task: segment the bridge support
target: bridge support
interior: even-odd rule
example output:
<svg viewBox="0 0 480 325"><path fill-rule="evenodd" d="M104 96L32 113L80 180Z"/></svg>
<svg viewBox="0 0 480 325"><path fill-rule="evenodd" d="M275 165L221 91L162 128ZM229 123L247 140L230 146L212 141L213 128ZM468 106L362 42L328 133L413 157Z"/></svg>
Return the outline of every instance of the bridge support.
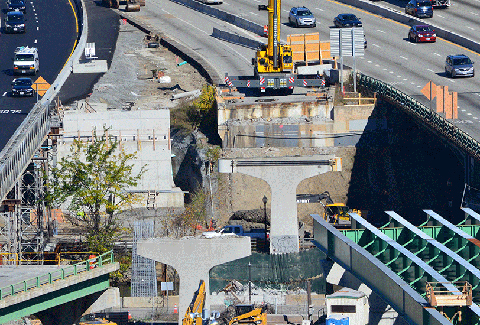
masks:
<svg viewBox="0 0 480 325"><path fill-rule="evenodd" d="M278 254L299 252L299 238L297 213L296 190L298 185L302 180L331 171L341 171L341 158L336 158L332 155L317 155L306 157L282 157L251 159L242 158L232 159L223 159L219 160L219 172L224 173L241 173L263 179L270 185L271 192L270 254Z"/></svg>
<svg viewBox="0 0 480 325"><path fill-rule="evenodd" d="M140 255L162 263L170 265L175 268L179 275L180 280L179 301L179 324L182 324L182 319L192 299L194 293L198 288L200 280L204 280L206 293L209 294L209 271L214 266L245 257L251 255L251 245L249 237L224 236L212 238L184 238L180 239L160 238L141 240L137 243L137 253ZM209 305L207 300L204 307L208 309Z"/></svg>

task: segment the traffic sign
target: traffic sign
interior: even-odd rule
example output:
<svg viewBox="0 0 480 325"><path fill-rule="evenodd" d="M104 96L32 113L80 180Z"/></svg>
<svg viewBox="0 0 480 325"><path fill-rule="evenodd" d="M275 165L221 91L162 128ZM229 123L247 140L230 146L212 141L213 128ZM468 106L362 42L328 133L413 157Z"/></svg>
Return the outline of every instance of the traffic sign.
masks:
<svg viewBox="0 0 480 325"><path fill-rule="evenodd" d="M33 83L32 88L36 91L38 95L43 96L50 87L51 86L43 77L39 76L35 82Z"/></svg>
<svg viewBox="0 0 480 325"><path fill-rule="evenodd" d="M429 81L423 88L421 91L422 94L428 98L426 99L432 100L436 97L437 93L437 85L436 85L431 81Z"/></svg>

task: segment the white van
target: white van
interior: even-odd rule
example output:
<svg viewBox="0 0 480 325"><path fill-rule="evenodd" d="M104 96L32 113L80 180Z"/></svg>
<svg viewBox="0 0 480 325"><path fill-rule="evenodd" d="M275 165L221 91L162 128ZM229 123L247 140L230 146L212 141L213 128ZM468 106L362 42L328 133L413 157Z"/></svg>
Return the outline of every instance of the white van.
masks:
<svg viewBox="0 0 480 325"><path fill-rule="evenodd" d="M39 64L38 49L31 47L19 47L15 50L13 71L15 75L24 74L30 74L35 75L39 70Z"/></svg>

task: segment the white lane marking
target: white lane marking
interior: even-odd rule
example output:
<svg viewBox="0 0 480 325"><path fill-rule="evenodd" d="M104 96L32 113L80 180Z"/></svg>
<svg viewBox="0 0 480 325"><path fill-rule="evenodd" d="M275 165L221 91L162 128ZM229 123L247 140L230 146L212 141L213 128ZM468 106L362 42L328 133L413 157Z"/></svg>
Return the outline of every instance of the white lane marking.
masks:
<svg viewBox="0 0 480 325"><path fill-rule="evenodd" d="M372 45L377 47L380 48L380 46L376 44L372 44Z"/></svg>
<svg viewBox="0 0 480 325"><path fill-rule="evenodd" d="M417 85L417 88L421 88L421 86Z"/></svg>
<svg viewBox="0 0 480 325"><path fill-rule="evenodd" d="M480 15L479 14L472 12L470 13L476 16Z"/></svg>
<svg viewBox="0 0 480 325"><path fill-rule="evenodd" d="M37 30L38 32L39 28L37 25Z"/></svg>
<svg viewBox="0 0 480 325"><path fill-rule="evenodd" d="M460 111L464 112L467 110L463 109Z"/></svg>
<svg viewBox="0 0 480 325"><path fill-rule="evenodd" d="M473 117L473 119L478 119L478 117Z"/></svg>
<svg viewBox="0 0 480 325"><path fill-rule="evenodd" d="M35 39L34 44L37 44L37 39Z"/></svg>
<svg viewBox="0 0 480 325"><path fill-rule="evenodd" d="M325 11L323 9L319 8L315 8L315 9L321 11Z"/></svg>
<svg viewBox="0 0 480 325"><path fill-rule="evenodd" d="M397 78L401 78L402 76L397 75Z"/></svg>
<svg viewBox="0 0 480 325"><path fill-rule="evenodd" d="M412 82L410 83L413 85L416 83Z"/></svg>
<svg viewBox="0 0 480 325"><path fill-rule="evenodd" d="M401 56L399 57L403 59L405 60L408 60L408 58Z"/></svg>
<svg viewBox="0 0 480 325"><path fill-rule="evenodd" d="M385 31L381 30L379 30L377 29L378 32L385 33Z"/></svg>
<svg viewBox="0 0 480 325"><path fill-rule="evenodd" d="M253 12L248 12L251 14L256 16L259 15Z"/></svg>
<svg viewBox="0 0 480 325"><path fill-rule="evenodd" d="M375 64L376 67L379 67L379 64Z"/></svg>
<svg viewBox="0 0 480 325"><path fill-rule="evenodd" d="M372 61L370 60L366 61L369 63L372 63Z"/></svg>
<svg viewBox="0 0 480 325"><path fill-rule="evenodd" d="M469 26L466 26L468 29L475 30L475 29Z"/></svg>
<svg viewBox="0 0 480 325"><path fill-rule="evenodd" d="M436 17L445 18L442 16L437 14Z"/></svg>
<svg viewBox="0 0 480 325"><path fill-rule="evenodd" d="M393 74L395 72L393 71L389 71L390 74Z"/></svg>
<svg viewBox="0 0 480 325"><path fill-rule="evenodd" d="M388 69L384 68L381 70L385 71Z"/></svg>
<svg viewBox="0 0 480 325"><path fill-rule="evenodd" d="M453 83L455 83L455 81L451 79L446 79Z"/></svg>
<svg viewBox="0 0 480 325"><path fill-rule="evenodd" d="M433 73L434 71L430 69L426 69L429 71Z"/></svg>
<svg viewBox="0 0 480 325"><path fill-rule="evenodd" d="M434 52L433 54L439 56L440 56L442 55Z"/></svg>
<svg viewBox="0 0 480 325"><path fill-rule="evenodd" d="M6 96L8 92L4 92L2 96Z"/></svg>
<svg viewBox="0 0 480 325"><path fill-rule="evenodd" d="M473 114L471 113L467 113L468 116L471 116Z"/></svg>
<svg viewBox="0 0 480 325"><path fill-rule="evenodd" d="M405 78L402 80L405 81L409 79Z"/></svg>

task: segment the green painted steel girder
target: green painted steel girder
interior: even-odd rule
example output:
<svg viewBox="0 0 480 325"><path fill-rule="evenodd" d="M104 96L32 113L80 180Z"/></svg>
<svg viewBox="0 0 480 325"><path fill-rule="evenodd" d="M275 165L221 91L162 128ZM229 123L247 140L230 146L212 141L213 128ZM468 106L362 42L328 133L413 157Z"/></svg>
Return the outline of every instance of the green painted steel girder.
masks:
<svg viewBox="0 0 480 325"><path fill-rule="evenodd" d="M109 273L89 279L71 286L42 295L2 309L0 317L0 324L10 321L17 320L23 317L34 314L41 311L72 301L76 300L94 293L105 290L109 287Z"/></svg>

